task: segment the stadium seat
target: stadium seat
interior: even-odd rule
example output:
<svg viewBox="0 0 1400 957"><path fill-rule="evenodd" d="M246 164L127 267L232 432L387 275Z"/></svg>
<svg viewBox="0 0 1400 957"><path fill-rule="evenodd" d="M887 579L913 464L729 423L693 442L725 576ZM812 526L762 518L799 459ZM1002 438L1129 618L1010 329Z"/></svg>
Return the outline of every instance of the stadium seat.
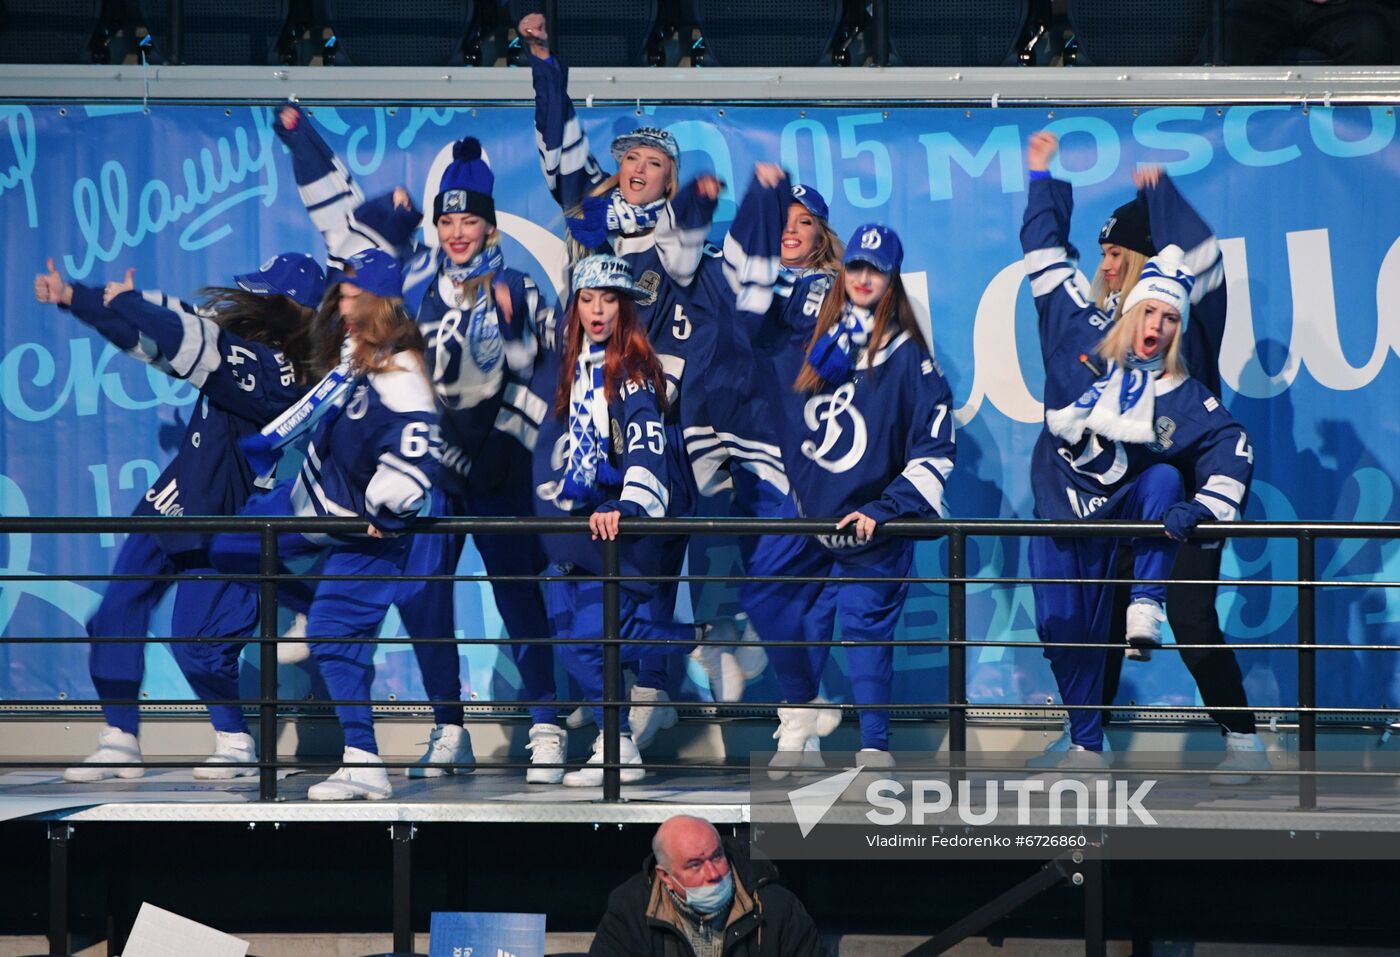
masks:
<svg viewBox="0 0 1400 957"><path fill-rule="evenodd" d="M99 26L102 9L102 0L5 0L0 6L0 63L26 63L71 64L92 62L90 43Z"/></svg>
<svg viewBox="0 0 1400 957"><path fill-rule="evenodd" d="M988 66L1015 65L1017 61L1017 42L1030 20L1030 0L947 0L934 4L921 0L886 0L890 46L899 64L910 66Z"/></svg>
<svg viewBox="0 0 1400 957"><path fill-rule="evenodd" d="M1068 0L1066 13L1078 47L1076 63L1081 65L1120 66L1165 66L1188 65L1198 60L1210 25L1211 0L1176 0L1168 4L1157 0Z"/></svg>
<svg viewBox="0 0 1400 957"><path fill-rule="evenodd" d="M704 64L709 65L739 67L815 66L827 62L841 24L844 11L842 0L695 0L696 17L705 45Z"/></svg>
<svg viewBox="0 0 1400 957"><path fill-rule="evenodd" d="M444 66L459 62L460 52L475 19L474 0L396 0L391 5L378 0L326 0L327 15L335 37L334 51L336 64L364 66Z"/></svg>
<svg viewBox="0 0 1400 957"><path fill-rule="evenodd" d="M241 0L236 4L221 0L180 0L178 59L181 64L202 65L260 65L280 62L278 48L287 27L289 12L289 0ZM139 0L140 18L146 27L156 54L152 59L173 60L175 46L170 41L170 0Z"/></svg>
<svg viewBox="0 0 1400 957"><path fill-rule="evenodd" d="M557 5L555 22L551 26L551 46L569 66L643 66L650 65L653 42L657 37L660 13L658 0L562 0ZM509 8L512 27L530 12L544 12L544 4L539 0L510 0Z"/></svg>

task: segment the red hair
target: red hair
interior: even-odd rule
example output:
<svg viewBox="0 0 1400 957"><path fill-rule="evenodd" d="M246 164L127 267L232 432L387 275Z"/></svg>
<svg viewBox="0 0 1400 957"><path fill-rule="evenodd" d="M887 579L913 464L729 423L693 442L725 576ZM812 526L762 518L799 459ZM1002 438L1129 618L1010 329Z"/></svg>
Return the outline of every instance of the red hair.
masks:
<svg viewBox="0 0 1400 957"><path fill-rule="evenodd" d="M632 300L619 294L617 324L605 347L604 392L608 402L616 401L623 383L649 383L656 393L658 405L662 413L667 409L666 382L662 366L639 320ZM563 352L560 378L553 406L553 415L562 418L567 414L572 390L577 372L577 364L585 337L576 295L570 303L566 319L566 339Z"/></svg>

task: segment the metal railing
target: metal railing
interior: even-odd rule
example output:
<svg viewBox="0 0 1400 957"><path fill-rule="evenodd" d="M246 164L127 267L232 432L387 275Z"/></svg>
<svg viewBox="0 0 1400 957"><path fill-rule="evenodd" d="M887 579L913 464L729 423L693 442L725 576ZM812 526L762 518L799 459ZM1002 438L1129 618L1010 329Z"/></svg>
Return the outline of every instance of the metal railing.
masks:
<svg viewBox="0 0 1400 957"><path fill-rule="evenodd" d="M1129 538L1162 535L1162 526L1146 522L983 520L895 520L879 526L878 536L948 540L948 575L904 577L908 583L948 586L947 638L892 638L886 641L833 640L832 647L883 646L947 647L947 700L910 703L818 705L777 702L672 702L678 709L719 713L775 707L839 707L844 713L889 709L947 713L949 751L966 752L968 711L1112 710L1112 705L992 704L967 701L967 648L1029 646L1025 641L967 637L967 585L1075 584L1077 579L967 575L968 539L1035 536ZM258 698L201 703L256 708L260 720L259 796L264 801L278 800L278 770L337 767L339 760L284 760L277 752L277 727L283 709L305 707L306 701L280 699L277 689L278 587L283 581L374 580L373 576L292 575L281 570L277 536L286 533L362 533L364 520L277 517L161 518L0 517L0 534L191 533L254 533L260 536L259 573L192 576L207 580L256 581L261 601L257 635L248 640L258 644L261 684ZM1400 588L1400 581L1319 580L1315 575L1319 540L1400 538L1400 524L1243 522L1200 526L1196 539L1259 538L1295 541L1298 573L1295 579L1187 579L1176 584L1293 588L1297 593L1297 641L1247 644L1249 650L1293 650L1297 656L1297 704L1269 706L1135 705L1139 712L1241 711L1297 716L1299 753L1305 757L1316 751L1318 716L1354 712L1354 708L1317 706L1316 655L1323 651L1396 651L1399 645L1317 643L1317 589L1322 588ZM587 643L603 645L604 701L514 701L513 707L601 705L603 713L603 801L619 801L621 714L632 703L624 698L621 649L632 640L621 637L620 590L626 582L803 582L827 579L797 576L626 576L620 573L621 540L600 542L602 574L582 577L603 583L603 633ZM683 519L622 519L621 536L751 536L767 534L830 535L831 521L808 519L687 518ZM587 534L587 520L580 518L441 518L424 520L414 534ZM457 639L456 635L394 638L394 643L578 645L580 640L535 636ZM9 574L0 581L183 580L185 575ZM1316 808L1318 770L1308 765L1296 770L1261 772L1296 777L1300 808ZM515 576L405 575L404 580L471 582L545 580L544 574ZM103 636L102 642L200 642L212 637ZM53 644L90 642L86 637L9 636L6 641ZM719 770L729 766L711 763L649 764L650 769ZM158 707L190 702L141 699L103 701L115 705ZM70 762L5 761L0 769L67 766ZM10 707L51 707L54 701L9 699ZM645 645L690 647L694 642L646 638ZM144 767L190 767L198 762L145 762ZM430 707L443 702L394 700L399 707ZM316 706L375 704L363 701L317 700ZM1176 643L1162 646L1164 651L1219 647ZM765 646L806 646L802 641L764 641ZM1121 651L1123 645L1087 643L1078 646ZM516 761L473 766L523 769ZM1400 715L1400 708L1366 708L1387 716ZM1105 584L1130 585L1134 579L1106 578ZM337 641L379 643L378 637ZM409 766L404 762L385 762L388 768ZM875 581L849 576L838 581ZM93 767L130 767L125 762Z"/></svg>

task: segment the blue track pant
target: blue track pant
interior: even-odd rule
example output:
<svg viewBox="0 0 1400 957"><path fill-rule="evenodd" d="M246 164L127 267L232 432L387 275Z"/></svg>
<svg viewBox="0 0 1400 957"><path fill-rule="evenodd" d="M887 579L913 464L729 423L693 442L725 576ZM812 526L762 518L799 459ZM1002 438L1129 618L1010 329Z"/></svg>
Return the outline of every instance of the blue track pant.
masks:
<svg viewBox="0 0 1400 957"><path fill-rule="evenodd" d="M393 597L409 637L441 638L455 636L454 582L401 581ZM435 723L462 725L460 648L454 644L413 644L428 699L442 704L433 707ZM540 583L528 581L492 581L492 592L509 637L519 639L549 637L549 624ZM540 575L548 564L538 536L478 535L474 539L488 576ZM478 495L467 501L435 489L433 515L511 516L532 514L528 484L511 491L503 489L491 495ZM406 575L454 575L466 542L464 535L418 534L411 539ZM510 645L512 657L521 676L521 694L526 700L556 701L553 649L548 645ZM547 706L530 708L534 723L556 723L557 709Z"/></svg>
<svg viewBox="0 0 1400 957"><path fill-rule="evenodd" d="M177 586L171 626L173 636L209 638L198 643L172 642L172 654L200 700L232 700L238 697L239 656L244 643L241 638L249 634L256 623L256 600L251 587L241 582L180 580L180 582L136 580L110 582L87 628L90 639L90 674L99 699L138 699L144 672L146 646L142 643L104 643L102 637L141 637L147 635L153 610L173 583ZM113 572L118 575L193 575L213 572L205 552L188 552L173 557L165 552L156 536L138 533L129 535L119 551ZM132 734L139 732L139 710L136 705L102 705L106 723ZM208 707L214 728L223 732L247 732L240 706L212 705Z"/></svg>
<svg viewBox="0 0 1400 957"><path fill-rule="evenodd" d="M829 655L833 626L839 619L843 640L892 640L910 586L901 579L909 574L913 557L913 543L893 539L853 554L828 549L810 537L766 536L760 539L747 565L750 576L801 576L819 579L806 582L747 582L743 588L743 604L761 637L769 641L807 641L808 647L770 647L766 649L785 701L807 703L818 695L822 673ZM860 705L890 704L893 675L893 648L887 645L847 648L853 698ZM862 747L889 750L889 722L887 710L861 710L860 715ZM871 582L842 582L834 579L845 576L879 578Z"/></svg>
<svg viewBox="0 0 1400 957"><path fill-rule="evenodd" d="M603 587L602 582L562 575L547 580L546 597L553 635L558 638L595 642L603 635ZM660 646L639 644L647 640L694 640L694 626L676 623L668 619L663 621L652 620L647 609L625 590L619 589L620 636L640 643L622 646L621 662L634 662L687 652L684 646ZM558 645L565 668L579 686L583 700L594 701L603 699L603 645L594 643ZM602 728L603 712L601 706L593 708L597 727ZM622 713L622 730L629 731L625 708Z"/></svg>
<svg viewBox="0 0 1400 957"><path fill-rule="evenodd" d="M284 562L312 556L320 559L310 574L334 576L375 576L376 580L318 581L308 613L307 640L332 699L360 703L339 705L335 709L343 729L346 746L377 753L370 702L371 686L374 674L372 641L350 643L343 639L374 639L394 596L408 558L408 538L379 539L369 538L331 544L310 541L299 533L278 536L279 559ZM257 572L260 538L255 535L217 535L210 549L214 565L222 571ZM289 514L289 483L249 501L242 514Z"/></svg>
<svg viewBox="0 0 1400 957"><path fill-rule="evenodd" d="M1032 537L1029 544L1029 564L1032 577L1081 579L1081 584L1033 584L1038 632L1065 705L1101 705L1106 648L1082 648L1083 644L1105 644L1109 641L1114 589L1102 581L1111 575L1121 538L1058 538ZM1181 476L1172 465L1155 464L1113 495L1092 517L1103 520L1159 521L1167 508L1184 498ZM1134 555L1134 579L1168 579L1179 544L1164 535L1128 540ZM1072 743L1093 750L1102 750L1102 712L1070 708L1069 715ZM1130 596L1165 602L1166 586L1134 583Z"/></svg>

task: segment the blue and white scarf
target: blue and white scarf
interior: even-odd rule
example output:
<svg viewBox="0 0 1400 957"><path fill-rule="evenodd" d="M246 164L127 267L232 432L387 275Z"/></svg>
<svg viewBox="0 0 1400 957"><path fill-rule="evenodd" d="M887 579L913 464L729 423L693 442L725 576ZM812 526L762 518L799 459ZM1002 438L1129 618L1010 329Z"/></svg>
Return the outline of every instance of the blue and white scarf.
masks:
<svg viewBox="0 0 1400 957"><path fill-rule="evenodd" d="M567 219L569 232L577 242L591 249L603 248L613 235L629 236L649 231L656 227L661 213L669 201L665 197L644 205L634 205L624 199L619 188L606 195L586 198L581 203L582 217Z"/></svg>
<svg viewBox="0 0 1400 957"><path fill-rule="evenodd" d="M874 316L871 310L847 303L842 315L814 344L808 356L808 362L822 379L829 383L843 382L853 367L860 352L866 348L873 328Z"/></svg>
<svg viewBox="0 0 1400 957"><path fill-rule="evenodd" d="M286 449L308 433L329 413L342 407L355 377L352 368L354 341L348 335L342 344L340 362L297 402L257 433L240 440L240 446L255 474L260 476L272 472Z"/></svg>
<svg viewBox="0 0 1400 957"><path fill-rule="evenodd" d="M1156 440L1154 425L1155 397L1163 362L1162 354L1146 361L1130 353L1125 365L1110 361L1105 371L1071 406L1046 412L1046 423L1051 433L1072 444L1079 442L1087 430L1106 439L1145 445Z"/></svg>
<svg viewBox="0 0 1400 957"><path fill-rule="evenodd" d="M459 286L474 278L490 273L499 273L504 267L504 257L500 247L485 247L467 262L459 265L454 263L444 252L441 273L453 284Z"/></svg>
<svg viewBox="0 0 1400 957"><path fill-rule="evenodd" d="M578 505L597 505L607 497L599 485L621 485L621 477L608 461L610 446L610 420L604 382L606 351L605 345L586 342L580 353L569 401L568 459L557 502L562 508L571 509Z"/></svg>
<svg viewBox="0 0 1400 957"><path fill-rule="evenodd" d="M789 298L798 282L803 279L820 271L817 267L791 267L779 264L777 281L774 288L774 295L783 298Z"/></svg>

